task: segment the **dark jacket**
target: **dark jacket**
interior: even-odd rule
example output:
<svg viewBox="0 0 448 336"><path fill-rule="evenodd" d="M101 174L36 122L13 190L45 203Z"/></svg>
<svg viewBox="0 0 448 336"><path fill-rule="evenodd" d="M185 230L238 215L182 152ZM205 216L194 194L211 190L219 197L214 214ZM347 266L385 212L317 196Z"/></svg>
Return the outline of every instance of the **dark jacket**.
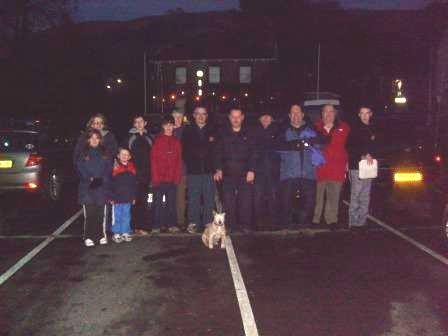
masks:
<svg viewBox="0 0 448 336"><path fill-rule="evenodd" d="M111 193L111 200L115 203L130 203L135 200L136 196L137 182L136 173L136 169L132 162L128 162L128 164L124 165L116 161L113 168L112 172Z"/></svg>
<svg viewBox="0 0 448 336"><path fill-rule="evenodd" d="M288 179L303 178L312 180L316 180L316 164L312 155L321 154L320 150L325 142L325 139L315 130L313 126L305 122L301 127L296 128L289 124L283 127L277 138L276 147L280 155L280 180L283 181ZM297 146L304 141L311 146L306 147L299 147Z"/></svg>
<svg viewBox="0 0 448 336"><path fill-rule="evenodd" d="M129 131L130 134L128 138L126 143L126 147L131 151L132 159L136 169L137 177L137 181L140 183L150 183L151 175L151 171L150 154L153 143L152 137L148 134L146 129L143 135L140 135L135 128L134 128Z"/></svg>
<svg viewBox="0 0 448 336"><path fill-rule="evenodd" d="M214 168L217 170L222 170L224 178L239 179L244 178L249 171L255 172L256 160L256 149L254 136L243 126L239 132L234 132L230 125L220 130L217 136L214 159Z"/></svg>
<svg viewBox="0 0 448 336"><path fill-rule="evenodd" d="M195 175L202 174L209 174L213 173L213 149L215 141L214 132L207 123L201 130L195 123L186 127L183 132L182 143L183 148L182 149L183 157L186 167L186 173Z"/></svg>
<svg viewBox="0 0 448 336"><path fill-rule="evenodd" d="M155 140L154 144L151 151L151 162L152 184L155 187L163 183L169 183L178 185L181 181L182 173L182 150L180 141L174 136L159 135Z"/></svg>
<svg viewBox="0 0 448 336"><path fill-rule="evenodd" d="M118 144L114 134L107 130L103 130L101 131L103 138L102 144L105 148L107 154L109 158L113 161L117 154L118 150ZM81 154L85 145L86 141L85 136L86 138L86 132L81 132L83 133L79 136L74 150L73 159L75 163Z"/></svg>
<svg viewBox="0 0 448 336"><path fill-rule="evenodd" d="M375 126L371 124L367 125L358 120L352 127L348 138L347 147L348 152L349 156L349 169L359 169L359 162L364 155L369 154L375 157L377 144L377 134Z"/></svg>
<svg viewBox="0 0 448 336"><path fill-rule="evenodd" d="M76 167L80 177L79 188L79 203L83 205L89 204L104 205L110 198L110 191L111 173L112 169L111 160L102 157L101 152L97 149L89 149L86 154L80 153L80 154L76 163ZM92 179L96 179L100 181L96 187L92 189Z"/></svg>
<svg viewBox="0 0 448 336"><path fill-rule="evenodd" d="M255 169L256 175L256 179L262 177L266 177L271 178L278 181L280 172L280 156L275 147L277 139L278 134L278 130L275 125L271 124L268 128L264 129L261 125L257 125L257 126L254 130L255 140L257 151L257 157Z"/></svg>

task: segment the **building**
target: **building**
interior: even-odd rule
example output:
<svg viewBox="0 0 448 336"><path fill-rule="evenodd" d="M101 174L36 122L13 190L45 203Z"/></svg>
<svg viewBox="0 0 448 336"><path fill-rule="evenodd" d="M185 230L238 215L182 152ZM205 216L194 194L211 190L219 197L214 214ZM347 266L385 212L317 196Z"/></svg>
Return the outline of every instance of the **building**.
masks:
<svg viewBox="0 0 448 336"><path fill-rule="evenodd" d="M442 36L438 44L435 55L435 62L433 88L432 101L433 111L435 111L435 122L439 123L448 121L448 29Z"/></svg>

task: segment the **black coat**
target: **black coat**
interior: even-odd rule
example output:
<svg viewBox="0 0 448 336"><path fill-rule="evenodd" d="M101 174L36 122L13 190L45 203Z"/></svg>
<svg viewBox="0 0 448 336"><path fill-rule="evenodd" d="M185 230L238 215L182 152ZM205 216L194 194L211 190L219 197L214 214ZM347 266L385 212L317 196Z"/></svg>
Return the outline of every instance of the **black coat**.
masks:
<svg viewBox="0 0 448 336"><path fill-rule="evenodd" d="M247 128L243 127L239 132L234 132L232 128L229 126L222 129L217 136L214 159L214 165L215 169L223 171L224 178L228 177L232 179L238 179L246 176L247 172L251 171L255 172L256 161L257 155L254 135L249 132Z"/></svg>
<svg viewBox="0 0 448 336"><path fill-rule="evenodd" d="M351 128L347 143L347 149L349 156L349 169L359 169L359 162L364 155L369 154L375 157L377 146L377 134L375 126L371 124L367 125L361 122L362 121L357 121Z"/></svg>
<svg viewBox="0 0 448 336"><path fill-rule="evenodd" d="M271 125L265 129L259 124L254 130L255 141L257 150L257 155L255 169L256 174L256 178L265 177L271 178L275 180L279 180L280 168L280 156L278 152L275 147L277 143L278 129L275 125Z"/></svg>
<svg viewBox="0 0 448 336"><path fill-rule="evenodd" d="M117 203L130 203L136 199L137 182L136 175L136 171L134 166L130 161L126 166L121 164L122 163L115 162L112 172L111 187L111 200Z"/></svg>
<svg viewBox="0 0 448 336"><path fill-rule="evenodd" d="M208 124L201 129L195 124L185 127L182 138L182 142L183 150L182 148L183 159L186 166L186 173L195 175L202 174L209 174L214 173L213 164L213 151L215 140L214 132Z"/></svg>
<svg viewBox="0 0 448 336"><path fill-rule="evenodd" d="M134 129L130 129L130 134L127 140L126 147L131 151L132 159L136 169L137 173L137 181L140 183L150 183L151 171L150 152L153 144L153 140L151 136L147 133L141 135Z"/></svg>

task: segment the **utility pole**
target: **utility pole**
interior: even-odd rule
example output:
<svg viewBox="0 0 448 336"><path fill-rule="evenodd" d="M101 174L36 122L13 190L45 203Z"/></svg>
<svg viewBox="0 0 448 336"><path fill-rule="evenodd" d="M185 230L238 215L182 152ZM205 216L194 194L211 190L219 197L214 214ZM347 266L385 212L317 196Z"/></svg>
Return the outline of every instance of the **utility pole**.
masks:
<svg viewBox="0 0 448 336"><path fill-rule="evenodd" d="M320 64L321 50L321 46L319 42L318 46L318 50L317 65L317 83L316 87L317 95L317 99L321 98L320 97Z"/></svg>
<svg viewBox="0 0 448 336"><path fill-rule="evenodd" d="M144 110L145 116L148 112L148 105L147 92L148 94L147 85L147 55L145 50L143 60L144 64L143 67L144 75L143 73L144 81Z"/></svg>

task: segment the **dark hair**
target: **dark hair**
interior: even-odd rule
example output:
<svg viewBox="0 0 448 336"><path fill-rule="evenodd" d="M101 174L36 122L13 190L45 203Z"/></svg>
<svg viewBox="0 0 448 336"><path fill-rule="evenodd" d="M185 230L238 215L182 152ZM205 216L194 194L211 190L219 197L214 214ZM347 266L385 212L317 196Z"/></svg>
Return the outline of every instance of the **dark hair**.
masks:
<svg viewBox="0 0 448 336"><path fill-rule="evenodd" d="M302 103L293 101L293 103L292 101L289 105L288 112L288 114L293 106L297 106L301 109L302 113L305 113L303 104Z"/></svg>
<svg viewBox="0 0 448 336"><path fill-rule="evenodd" d="M194 106L193 113L196 112L197 109L201 109L201 108L206 110L208 113L208 111L207 107L203 104L198 104Z"/></svg>
<svg viewBox="0 0 448 336"><path fill-rule="evenodd" d="M161 126L163 126L170 123L174 125L175 123L174 118L170 115L164 115L162 118L161 122Z"/></svg>
<svg viewBox="0 0 448 336"><path fill-rule="evenodd" d="M96 114L94 114L88 121L86 125L86 129L88 130L92 128L92 126L94 119L99 118L101 118L103 121L103 127L104 129L108 129L107 119L104 114L98 113Z"/></svg>
<svg viewBox="0 0 448 336"><path fill-rule="evenodd" d="M91 149L89 141L91 137L95 135L100 139L100 143L98 147L99 150L103 159L108 159L108 156L106 152L105 148L103 144L103 137L100 131L99 131L95 129L88 129L84 134L84 143L83 156L86 160L90 160L89 150Z"/></svg>
<svg viewBox="0 0 448 336"><path fill-rule="evenodd" d="M146 115L142 113L136 113L138 114L134 114L133 118L132 116L132 120L134 123L136 119L141 118L146 122L147 122Z"/></svg>
<svg viewBox="0 0 448 336"><path fill-rule="evenodd" d="M358 114L362 108L364 108L369 109L372 113L373 111L373 110L371 106L367 104L363 104L359 105L357 112L358 110Z"/></svg>
<svg viewBox="0 0 448 336"><path fill-rule="evenodd" d="M232 111L237 110L241 111L242 114L245 114L243 110L240 106L233 106L229 108L228 113L230 115Z"/></svg>

